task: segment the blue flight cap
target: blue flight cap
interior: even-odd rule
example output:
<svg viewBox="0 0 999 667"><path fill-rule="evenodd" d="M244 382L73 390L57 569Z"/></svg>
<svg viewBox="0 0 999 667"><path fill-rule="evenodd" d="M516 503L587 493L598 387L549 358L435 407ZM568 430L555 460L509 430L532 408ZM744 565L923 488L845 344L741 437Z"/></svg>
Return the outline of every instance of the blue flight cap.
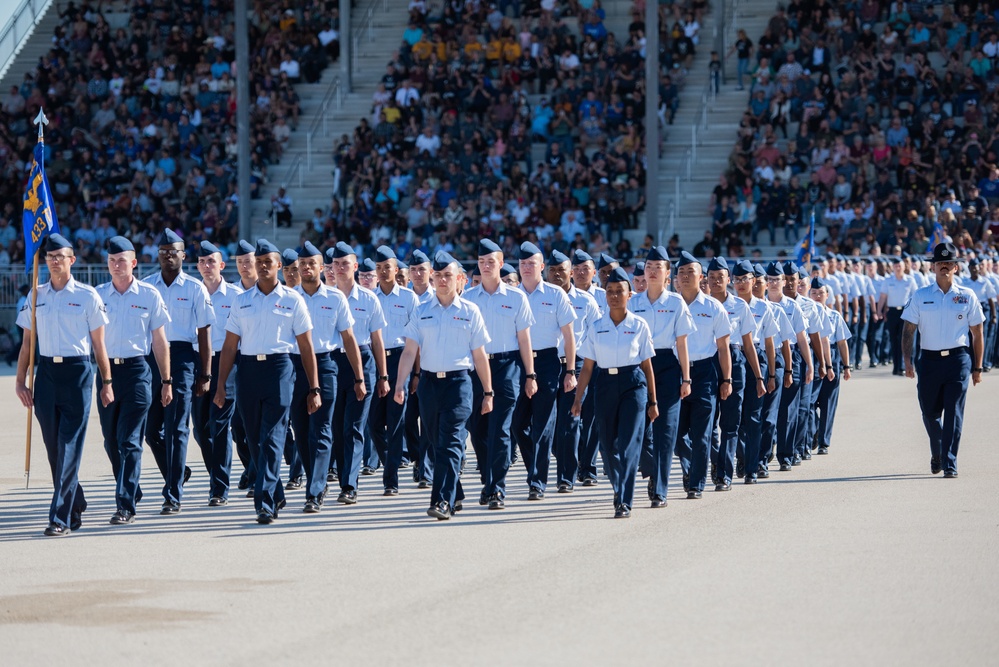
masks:
<svg viewBox="0 0 999 667"><path fill-rule="evenodd" d="M797 270L798 275L803 279L807 280L809 277L809 273L807 269L803 266L799 266Z"/></svg>
<svg viewBox="0 0 999 667"><path fill-rule="evenodd" d="M762 264L758 263L753 264L754 276L759 277L765 277L767 274Z"/></svg>
<svg viewBox="0 0 999 667"><path fill-rule="evenodd" d="M697 264L700 265L700 262L692 255L686 251L682 251L679 259L677 264L677 268L693 264Z"/></svg>
<svg viewBox="0 0 999 667"><path fill-rule="evenodd" d="M597 268L601 269L612 265L618 263L618 261L606 253L600 253L597 263Z"/></svg>
<svg viewBox="0 0 999 667"><path fill-rule="evenodd" d="M472 276L481 276L481 272L478 266L476 265L475 265L472 270L470 274Z"/></svg>
<svg viewBox="0 0 999 667"><path fill-rule="evenodd" d="M397 259L397 267L400 269L408 269L409 267L408 263L403 260L399 259Z"/></svg>
<svg viewBox="0 0 999 667"><path fill-rule="evenodd" d="M286 249L281 253L283 265L287 266L296 262L299 258L299 254L296 250L292 249Z"/></svg>
<svg viewBox="0 0 999 667"><path fill-rule="evenodd" d="M157 242L157 246L162 246L171 245L179 243L183 244L183 239L171 229L167 228L161 234Z"/></svg>
<svg viewBox="0 0 999 667"><path fill-rule="evenodd" d="M826 283L820 277L816 276L811 279L810 289L822 289L826 287Z"/></svg>
<svg viewBox="0 0 999 667"><path fill-rule="evenodd" d="M217 253L222 254L219 248L207 240L203 241L199 244L199 257L207 257L213 254Z"/></svg>
<svg viewBox="0 0 999 667"><path fill-rule="evenodd" d="M358 273L368 273L375 272L377 269L376 263L370 258L366 258L359 264Z"/></svg>
<svg viewBox="0 0 999 667"><path fill-rule="evenodd" d="M561 264L570 261L569 257L563 253L556 249L553 249L549 259L549 263L553 265Z"/></svg>
<svg viewBox="0 0 999 667"><path fill-rule="evenodd" d="M53 233L46 238L45 251L48 252L65 248L73 249L73 245L63 236L57 233Z"/></svg>
<svg viewBox="0 0 999 667"><path fill-rule="evenodd" d="M501 252L501 248L496 243L489 239L481 239L479 243L478 252L478 256L480 257L494 253Z"/></svg>
<svg viewBox="0 0 999 667"><path fill-rule="evenodd" d="M743 260L736 263L733 270L733 276L739 276L754 275L754 269L752 263L748 260Z"/></svg>
<svg viewBox="0 0 999 667"><path fill-rule="evenodd" d="M108 254L112 255L130 251L134 252L135 250L134 246L130 240L123 236L114 236L108 240Z"/></svg>
<svg viewBox="0 0 999 667"><path fill-rule="evenodd" d="M980 266L980 260L977 258L973 258L969 260L967 264L969 268L976 267Z"/></svg>
<svg viewBox="0 0 999 667"><path fill-rule="evenodd" d="M644 277L645 273L645 261L640 261L635 264L635 267L633 273L633 277Z"/></svg>
<svg viewBox="0 0 999 667"><path fill-rule="evenodd" d="M341 241L336 244L332 251L332 258L343 258L349 256L356 256L355 251L347 244Z"/></svg>
<svg viewBox="0 0 999 667"><path fill-rule="evenodd" d="M783 272L785 276L792 277L797 275L798 271L798 268L793 262L789 261L783 264Z"/></svg>
<svg viewBox="0 0 999 667"><path fill-rule="evenodd" d="M513 266L508 263L504 263L501 268L500 273L500 277L506 277L512 275L517 275L517 271Z"/></svg>
<svg viewBox="0 0 999 667"><path fill-rule="evenodd" d="M646 258L646 261L669 261L668 253L664 247L660 246L653 246L650 250Z"/></svg>
<svg viewBox="0 0 999 667"><path fill-rule="evenodd" d="M781 262L777 261L771 261L767 266L765 272L768 277L780 277L784 275L783 267Z"/></svg>
<svg viewBox="0 0 999 667"><path fill-rule="evenodd" d="M431 261L428 255L421 250L415 250L412 254L412 260L411 265L430 264Z"/></svg>
<svg viewBox="0 0 999 667"><path fill-rule="evenodd" d="M626 283L631 284L626 271L620 267L614 267L611 271L607 279L607 283L625 282Z"/></svg>
<svg viewBox="0 0 999 667"><path fill-rule="evenodd" d="M266 239L257 239L255 252L255 256L259 257L265 255L274 253L276 254L280 254L280 252L276 246Z"/></svg>
<svg viewBox="0 0 999 667"><path fill-rule="evenodd" d="M433 262L433 271L442 271L452 264L459 264L449 253L441 251L435 254Z"/></svg>
<svg viewBox="0 0 999 667"><path fill-rule="evenodd" d="M727 261L722 257L714 257L710 262L708 267L708 271L718 271L722 270L729 271L729 267Z"/></svg>
<svg viewBox="0 0 999 667"><path fill-rule="evenodd" d="M574 267L582 264L588 261L593 261L593 259L587 252L577 249L573 251L571 262Z"/></svg>
<svg viewBox="0 0 999 667"><path fill-rule="evenodd" d="M376 249L375 256L375 262L382 262L397 259L394 251L389 247L385 245L381 245Z"/></svg>
<svg viewBox="0 0 999 667"><path fill-rule="evenodd" d="M240 240L237 245L237 249L235 255L237 257L245 255L254 254L255 250L254 246L249 243L250 242L244 240Z"/></svg>
<svg viewBox="0 0 999 667"><path fill-rule="evenodd" d="M528 242L521 243L519 254L519 259L522 260L527 259L535 255L543 255L542 251L534 243Z"/></svg>
<svg viewBox="0 0 999 667"><path fill-rule="evenodd" d="M318 256L322 257L322 253L311 241L306 241L299 252L297 257L304 258Z"/></svg>

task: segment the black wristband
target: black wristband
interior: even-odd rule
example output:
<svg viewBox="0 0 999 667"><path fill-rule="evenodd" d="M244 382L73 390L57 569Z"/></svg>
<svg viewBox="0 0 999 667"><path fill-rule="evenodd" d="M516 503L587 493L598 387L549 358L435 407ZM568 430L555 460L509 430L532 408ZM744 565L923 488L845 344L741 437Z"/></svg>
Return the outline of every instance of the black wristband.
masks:
<svg viewBox="0 0 999 667"><path fill-rule="evenodd" d="M647 407L655 407L657 406L657 402L655 401L650 401L648 402L647 403Z"/></svg>
<svg viewBox="0 0 999 667"><path fill-rule="evenodd" d="M972 372L976 373L980 373L984 372L984 369L980 367L978 368L974 368L973 367Z"/></svg>
<svg viewBox="0 0 999 667"><path fill-rule="evenodd" d="M389 376L387 375L383 375L378 377L378 378L381 382L381 380L387 381L389 380Z"/></svg>
<svg viewBox="0 0 999 667"><path fill-rule="evenodd" d="M483 397L493 397L495 396L495 392L493 391L486 391L488 392L483 392Z"/></svg>
<svg viewBox="0 0 999 667"><path fill-rule="evenodd" d="M359 379L355 379L354 384L356 385L364 383L364 379L362 378L357 378Z"/></svg>

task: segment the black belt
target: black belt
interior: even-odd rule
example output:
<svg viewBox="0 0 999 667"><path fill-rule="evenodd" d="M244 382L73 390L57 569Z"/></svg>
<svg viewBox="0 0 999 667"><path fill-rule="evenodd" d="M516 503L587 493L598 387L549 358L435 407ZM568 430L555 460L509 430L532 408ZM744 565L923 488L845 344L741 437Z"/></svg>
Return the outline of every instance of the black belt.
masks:
<svg viewBox="0 0 999 667"><path fill-rule="evenodd" d="M469 370L460 370L437 372L422 370L421 373L421 378L427 378L440 379L461 377L469 374Z"/></svg>
<svg viewBox="0 0 999 667"><path fill-rule="evenodd" d="M968 348L964 347L955 347L955 348L940 350L931 350L921 349L920 354L932 357L942 358L968 351Z"/></svg>
<svg viewBox="0 0 999 667"><path fill-rule="evenodd" d="M608 375L613 375L624 374L632 371L638 368L640 365L629 365L613 368L602 368L601 370Z"/></svg>
<svg viewBox="0 0 999 667"><path fill-rule="evenodd" d="M108 358L112 365L124 365L134 363L136 363L140 361L145 362L146 358L145 356L134 356L136 357L120 358Z"/></svg>
<svg viewBox="0 0 999 667"><path fill-rule="evenodd" d="M243 361L256 361L260 362L273 360L287 358L291 355L287 353L274 353L270 354L251 355L243 354L241 356Z"/></svg>
<svg viewBox="0 0 999 667"><path fill-rule="evenodd" d="M385 356L388 357L392 356L395 354L401 354L404 349L404 345L399 347L385 349Z"/></svg>
<svg viewBox="0 0 999 667"><path fill-rule="evenodd" d="M193 350L193 343L186 341L169 341L169 346L172 348L176 347L184 349L189 349Z"/></svg>
<svg viewBox="0 0 999 667"><path fill-rule="evenodd" d="M904 309L904 307L889 307L889 310L898 311L903 311Z"/></svg>
<svg viewBox="0 0 999 667"><path fill-rule="evenodd" d="M50 363L58 364L76 362L89 361L89 356L54 356L50 357L44 356L40 356L39 359Z"/></svg>
<svg viewBox="0 0 999 667"><path fill-rule="evenodd" d="M318 360L326 360L330 359L332 353L328 351L324 352L318 352L314 353L314 357ZM289 356L297 360L301 359L301 354L290 354Z"/></svg>
<svg viewBox="0 0 999 667"><path fill-rule="evenodd" d="M699 367L700 366L710 364L714 362L714 356L706 358L695 361L691 361L690 364L691 368Z"/></svg>
<svg viewBox="0 0 999 667"><path fill-rule="evenodd" d="M517 358L520 354L519 350L490 354L487 355L489 360L501 360Z"/></svg>
<svg viewBox="0 0 999 667"><path fill-rule="evenodd" d="M370 351L370 345L365 344L363 345L358 345L359 350L362 351ZM346 354L346 349L344 348L338 348L338 351L344 354Z"/></svg>
<svg viewBox="0 0 999 667"><path fill-rule="evenodd" d="M553 347L533 351L533 357L537 358L540 356L549 356L553 354L557 355L558 351L558 348ZM564 365L566 362L566 356L559 356L559 362Z"/></svg>

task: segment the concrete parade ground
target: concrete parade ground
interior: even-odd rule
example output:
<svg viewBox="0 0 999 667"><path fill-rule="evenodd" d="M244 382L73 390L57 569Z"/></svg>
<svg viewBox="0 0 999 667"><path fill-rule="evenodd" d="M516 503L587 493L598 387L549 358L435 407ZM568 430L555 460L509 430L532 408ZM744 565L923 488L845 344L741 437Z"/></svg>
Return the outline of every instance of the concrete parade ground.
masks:
<svg viewBox="0 0 999 667"><path fill-rule="evenodd" d="M207 477L193 438L187 455L193 471L180 516L159 517L161 479L148 448L143 458L145 499L132 526L111 527L115 489L93 409L81 473L89 504L81 530L64 539L43 538L52 485L36 423L31 488L24 490L23 466L25 412L14 396L13 377L0 377L0 659L4 665L267 665L296 663L365 665L673 665L994 665L999 651L999 482L999 370L969 391L957 480L930 475L928 446L917 405L915 383L881 369L860 371L843 388L831 451L751 487L737 482L728 494L707 489L702 500L684 500L677 467L667 509L650 510L642 480L630 520L614 520L609 482L561 496L551 487L544 501L527 503L522 462L511 471L506 511L490 511L475 504L480 488L472 459L465 471L466 509L447 523L426 517L430 491L417 490L407 469L399 497L383 498L380 475L362 478L357 506L326 505L320 515L302 514L303 491L289 492L289 505L273 526L257 526L251 500L233 488L228 508L208 508Z"/></svg>

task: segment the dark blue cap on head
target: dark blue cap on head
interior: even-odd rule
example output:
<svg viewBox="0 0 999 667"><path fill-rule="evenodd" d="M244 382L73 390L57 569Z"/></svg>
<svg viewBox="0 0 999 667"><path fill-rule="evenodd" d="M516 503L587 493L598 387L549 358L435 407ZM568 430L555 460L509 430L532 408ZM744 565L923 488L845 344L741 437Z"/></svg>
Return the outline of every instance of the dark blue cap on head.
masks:
<svg viewBox="0 0 999 667"><path fill-rule="evenodd" d="M63 236L57 233L53 233L47 237L45 245L45 251L47 252L67 248L72 249L73 245Z"/></svg>
<svg viewBox="0 0 999 667"><path fill-rule="evenodd" d="M572 266L577 266L584 263L588 261L593 261L593 258L586 252L577 248L573 252L571 260L572 262Z"/></svg>
<svg viewBox="0 0 999 667"><path fill-rule="evenodd" d="M298 258L304 258L316 256L322 256L322 252L310 241L306 241L303 245L298 254Z"/></svg>
<svg viewBox="0 0 999 667"><path fill-rule="evenodd" d="M483 239L479 241L478 256L483 256L495 253L501 252L501 248L496 243L489 239Z"/></svg>
<svg viewBox="0 0 999 667"><path fill-rule="evenodd" d="M237 245L237 249L235 254L237 257L245 255L254 254L255 250L254 246L249 243L250 242L244 240L240 240Z"/></svg>
<svg viewBox="0 0 999 667"><path fill-rule="evenodd" d="M261 256L273 253L280 254L280 252L277 247L266 239L258 239L256 243L255 256Z"/></svg>
<svg viewBox="0 0 999 667"><path fill-rule="evenodd" d="M421 250L415 250L412 254L412 265L417 265L427 263L431 263L431 259Z"/></svg>
<svg viewBox="0 0 999 667"><path fill-rule="evenodd" d="M542 255L542 252L538 246L530 242L525 242L520 245L519 260L527 259L535 255Z"/></svg>
<svg viewBox="0 0 999 667"><path fill-rule="evenodd" d="M549 261L550 264L555 265L564 263L570 261L569 257L563 253L556 249L553 249L550 256Z"/></svg>
<svg viewBox="0 0 999 667"><path fill-rule="evenodd" d="M783 264L783 272L785 276L793 276L797 275L798 268L793 262L789 261Z"/></svg>
<svg viewBox="0 0 999 667"><path fill-rule="evenodd" d="M809 273L804 266L800 266L797 268L797 272L800 277L807 280L809 277Z"/></svg>
<svg viewBox="0 0 999 667"><path fill-rule="evenodd" d="M221 253L220 249L209 241L202 241L199 245L199 257L206 257L216 253L222 254Z"/></svg>
<svg viewBox="0 0 999 667"><path fill-rule="evenodd" d="M388 261L393 259L397 259L394 251L389 247L385 245L381 245L376 249L375 256L375 262L381 262Z"/></svg>
<svg viewBox="0 0 999 667"><path fill-rule="evenodd" d="M125 237L121 236L114 236L108 240L108 254L112 255L130 251L134 252L135 248L131 241Z"/></svg>
<svg viewBox="0 0 999 667"><path fill-rule="evenodd" d="M661 246L654 246L650 249L645 261L669 261L668 254L665 248Z"/></svg>
<svg viewBox="0 0 999 667"><path fill-rule="evenodd" d="M769 277L779 277L784 275L783 267L781 262L775 261L771 261L766 267L765 273Z"/></svg>
<svg viewBox="0 0 999 667"><path fill-rule="evenodd" d="M980 260L977 258L973 258L968 261L968 268L977 267L980 265Z"/></svg>
<svg viewBox="0 0 999 667"><path fill-rule="evenodd" d="M158 246L172 245L178 243L183 243L183 239L171 229L167 228L161 234L157 242Z"/></svg>
<svg viewBox="0 0 999 667"><path fill-rule="evenodd" d="M765 277L767 274L762 264L758 263L753 265L754 276L759 277Z"/></svg>
<svg viewBox="0 0 999 667"><path fill-rule="evenodd" d="M728 271L729 267L727 261L722 257L714 257L710 262L708 268L709 271L716 271L723 270Z"/></svg>
<svg viewBox="0 0 999 667"><path fill-rule="evenodd" d="M506 277L512 275L516 275L517 273L516 269L508 263L504 263L501 268L500 273L501 277Z"/></svg>
<svg viewBox="0 0 999 667"><path fill-rule="evenodd" d="M296 262L299 258L299 254L296 250L292 249L286 249L281 253L283 265L287 266Z"/></svg>
<svg viewBox="0 0 999 667"><path fill-rule="evenodd" d="M434 271L442 271L452 264L459 264L449 253L441 251L435 254L432 265Z"/></svg>
<svg viewBox="0 0 999 667"><path fill-rule="evenodd" d="M932 262L954 262L959 261L960 257L956 247L952 243L947 242L943 243L940 243L935 246L933 251Z"/></svg>
<svg viewBox="0 0 999 667"><path fill-rule="evenodd" d="M619 282L624 282L630 284L627 272L622 267L614 267L611 271L607 279L607 284Z"/></svg>
<svg viewBox="0 0 999 667"><path fill-rule="evenodd" d="M677 264L677 268L693 264L701 264L693 255L686 251L682 251L679 259Z"/></svg>
<svg viewBox="0 0 999 667"><path fill-rule="evenodd" d="M377 268L375 261L370 258L367 258L359 263L358 273L366 273L375 272Z"/></svg>
<svg viewBox="0 0 999 667"><path fill-rule="evenodd" d="M826 282L817 276L811 279L810 289L821 289L826 287Z"/></svg>
<svg viewBox="0 0 999 667"><path fill-rule="evenodd" d="M610 266L614 264L618 261L606 253L600 253L597 263L597 268L600 269Z"/></svg>
<svg viewBox="0 0 999 667"><path fill-rule="evenodd" d="M645 261L640 261L635 264L633 275L635 277L644 277L645 273Z"/></svg>
<svg viewBox="0 0 999 667"><path fill-rule="evenodd" d="M409 267L408 263L403 260L399 259L397 259L397 267L400 269L408 269Z"/></svg>
<svg viewBox="0 0 999 667"><path fill-rule="evenodd" d="M748 260L743 260L736 263L733 269L733 275L737 276L754 275L754 269L752 263Z"/></svg>
<svg viewBox="0 0 999 667"><path fill-rule="evenodd" d="M478 266L476 264L471 271L471 276L481 276L481 272Z"/></svg>
<svg viewBox="0 0 999 667"><path fill-rule="evenodd" d="M837 261L846 261L845 256L841 254L836 254L835 257Z"/></svg>
<svg viewBox="0 0 999 667"><path fill-rule="evenodd" d="M347 244L341 241L336 244L332 251L332 258L341 258L353 255L356 257L355 251Z"/></svg>

